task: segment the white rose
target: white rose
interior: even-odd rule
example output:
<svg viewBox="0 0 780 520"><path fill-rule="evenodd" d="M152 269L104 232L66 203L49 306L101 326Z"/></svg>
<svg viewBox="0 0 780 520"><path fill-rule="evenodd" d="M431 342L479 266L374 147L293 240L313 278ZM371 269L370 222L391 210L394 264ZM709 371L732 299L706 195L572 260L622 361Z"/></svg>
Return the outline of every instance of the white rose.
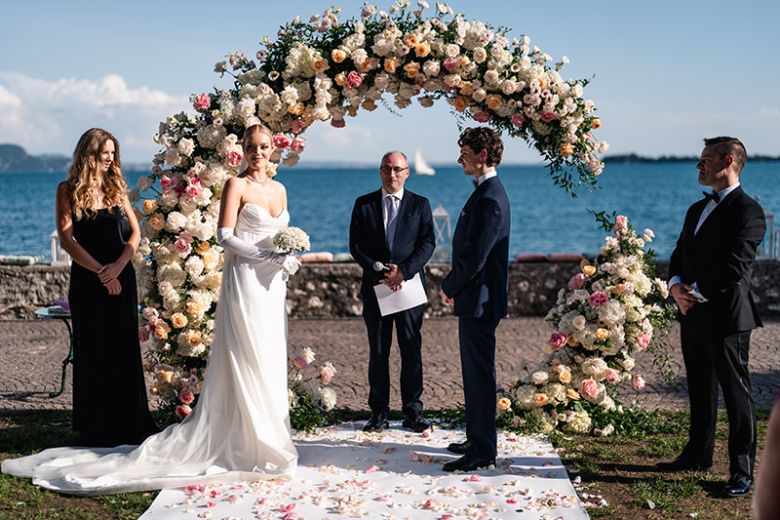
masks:
<svg viewBox="0 0 780 520"><path fill-rule="evenodd" d="M480 64L484 62L487 58L487 54L486 50L482 47L478 47L474 49L473 54L473 58L476 63Z"/></svg>
<svg viewBox="0 0 780 520"><path fill-rule="evenodd" d="M537 385L542 385L547 382L549 378L549 374L545 371L538 371L533 373L532 378L533 383Z"/></svg>
<svg viewBox="0 0 780 520"><path fill-rule="evenodd" d="M187 222L187 218L182 213L177 211L173 211L168 214L166 221L165 227L166 231L173 233L177 233L183 229Z"/></svg>
<svg viewBox="0 0 780 520"><path fill-rule="evenodd" d="M485 72L484 79L485 83L490 84L488 85L493 85L497 84L499 79L499 75L497 71L493 69L491 69Z"/></svg>
<svg viewBox="0 0 780 520"><path fill-rule="evenodd" d="M585 327L587 322L585 317L581 315L578 315L572 319L572 326L577 330L583 330Z"/></svg>

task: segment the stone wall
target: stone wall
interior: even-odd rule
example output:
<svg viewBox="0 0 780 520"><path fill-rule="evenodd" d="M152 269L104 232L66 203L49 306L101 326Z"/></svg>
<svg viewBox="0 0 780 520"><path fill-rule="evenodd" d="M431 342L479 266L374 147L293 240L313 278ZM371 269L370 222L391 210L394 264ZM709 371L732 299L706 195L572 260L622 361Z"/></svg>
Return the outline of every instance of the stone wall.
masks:
<svg viewBox="0 0 780 520"><path fill-rule="evenodd" d="M291 318L302 317L308 318L355 317L362 314L362 302L360 298L360 268L354 263L328 263L324 264L304 264L298 274L290 278L288 289L288 309ZM0 319L31 318L35 308L44 305L52 300L66 298L69 276L68 267L35 265L31 266L0 266ZM532 315L543 316L553 304L559 288L564 286L572 275L579 270L575 262L531 262L511 264L510 273L510 316ZM780 261L760 261L756 263L753 283L759 309L763 315L780 315ZM438 294L440 282L449 270L448 264L428 264L427 269L429 303L426 310L426 316L442 316L450 313L441 303ZM665 277L667 262L659 262L658 271L660 276Z"/></svg>

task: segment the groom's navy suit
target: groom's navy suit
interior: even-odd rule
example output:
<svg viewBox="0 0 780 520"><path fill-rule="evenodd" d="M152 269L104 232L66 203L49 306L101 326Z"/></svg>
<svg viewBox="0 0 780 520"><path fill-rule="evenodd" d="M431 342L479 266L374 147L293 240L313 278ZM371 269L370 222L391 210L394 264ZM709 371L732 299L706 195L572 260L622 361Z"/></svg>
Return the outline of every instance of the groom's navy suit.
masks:
<svg viewBox="0 0 780 520"><path fill-rule="evenodd" d="M423 388L421 346L421 329L424 305L382 317L379 310L373 287L380 283L385 273L374 271L375 262L397 264L406 281L419 273L421 280L425 286L424 267L435 249L435 238L431 208L428 199L405 189L398 210L392 249L388 245L385 233L382 204L383 193L381 189L356 199L351 218L349 240L350 252L363 271L361 293L363 300L363 316L367 328L370 351L369 364L369 405L373 413L386 413L389 409L389 354L392 341L392 327L395 322L402 363L401 372L401 392L403 411L406 416L413 419L422 413L421 395Z"/></svg>
<svg viewBox="0 0 780 520"><path fill-rule="evenodd" d="M686 369L691 413L689 441L680 457L703 466L712 465L717 414L718 382L722 389L729 419L729 439L730 475L741 474L752 478L756 445L755 413L748 370L750 331L761 325L751 290L752 267L758 246L763 239L765 231L764 213L759 204L737 187L720 200L696 232L701 215L709 202L706 198L693 204L688 210L680 237L670 259L669 276L689 285L694 283L708 302L695 304L684 316L680 314L682 351Z"/></svg>
<svg viewBox="0 0 780 520"><path fill-rule="evenodd" d="M449 297L454 299L454 313L459 319L459 338L467 422L467 438L471 443L470 454L481 459L496 459L496 436L495 413L496 409L495 342L495 330L500 320L508 314L508 266L510 223L510 206L504 187L497 176L484 180L475 190L464 206L456 225L452 245L452 269L442 282L442 290Z"/></svg>

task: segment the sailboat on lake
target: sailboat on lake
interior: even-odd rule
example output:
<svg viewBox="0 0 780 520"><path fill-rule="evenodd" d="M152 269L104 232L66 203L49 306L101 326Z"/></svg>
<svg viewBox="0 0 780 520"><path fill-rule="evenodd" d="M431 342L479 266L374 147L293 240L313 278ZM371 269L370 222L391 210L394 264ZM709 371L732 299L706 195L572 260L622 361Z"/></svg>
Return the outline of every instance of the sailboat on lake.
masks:
<svg viewBox="0 0 780 520"><path fill-rule="evenodd" d="M414 165L415 173L419 175L426 175L430 176L435 175L435 169L430 166L423 156L422 149L418 148L415 153L414 161Z"/></svg>

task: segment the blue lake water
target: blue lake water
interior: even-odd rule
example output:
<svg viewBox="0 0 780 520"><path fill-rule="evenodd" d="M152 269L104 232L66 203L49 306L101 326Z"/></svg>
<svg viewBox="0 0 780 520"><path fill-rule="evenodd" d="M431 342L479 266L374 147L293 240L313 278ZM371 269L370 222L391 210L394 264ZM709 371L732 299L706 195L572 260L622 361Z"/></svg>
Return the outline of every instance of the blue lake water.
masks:
<svg viewBox="0 0 780 520"><path fill-rule="evenodd" d="M608 165L600 179L600 189L592 192L582 191L575 200L552 183L545 167L538 166L501 166L499 174L507 189L512 209L511 252L595 252L600 246L604 236L587 209L614 211L627 215L636 229L652 228L656 235L653 247L661 259L669 255L679 233L684 215L689 205L701 197L702 187L697 183L695 163L681 163ZM378 169L291 168L282 170L277 178L287 186L292 225L300 226L310 234L313 251L344 252L348 250L348 227L352 206L356 197L379 187ZM64 173L9 173L0 173L0 254L39 254L49 258L49 236L54 229L54 196L57 183L66 178ZM430 198L433 209L440 204L450 213L453 229L460 210L473 188L460 167L438 167L435 177L410 175L405 188ZM752 196L758 196L765 209L774 213L780 211L780 163L749 163L742 177L743 189ZM126 172L129 184L134 185L143 172Z"/></svg>

